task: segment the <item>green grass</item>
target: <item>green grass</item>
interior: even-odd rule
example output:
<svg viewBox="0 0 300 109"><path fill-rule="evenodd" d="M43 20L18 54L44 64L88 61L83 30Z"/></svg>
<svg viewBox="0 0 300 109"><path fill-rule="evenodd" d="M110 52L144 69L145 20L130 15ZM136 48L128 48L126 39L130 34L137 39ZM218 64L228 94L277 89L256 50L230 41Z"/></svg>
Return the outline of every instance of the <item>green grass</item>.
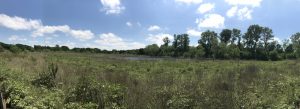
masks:
<svg viewBox="0 0 300 109"><path fill-rule="evenodd" d="M0 53L0 81L1 91L7 95L9 105L18 108L83 108L113 108L142 109L148 108L153 109L164 109L168 108L177 109L188 109L192 108L199 109L209 109L222 108L226 109L251 108L294 108L300 100L300 64L298 60L275 61L248 61L226 60L187 60L183 59L177 60L137 61L118 59L113 57L121 57L117 55L97 54L57 53L26 53L17 55L8 53ZM33 85L32 81L38 80L40 72L48 72L48 66L53 63L58 66L58 71L55 80L56 86L53 88Z"/></svg>

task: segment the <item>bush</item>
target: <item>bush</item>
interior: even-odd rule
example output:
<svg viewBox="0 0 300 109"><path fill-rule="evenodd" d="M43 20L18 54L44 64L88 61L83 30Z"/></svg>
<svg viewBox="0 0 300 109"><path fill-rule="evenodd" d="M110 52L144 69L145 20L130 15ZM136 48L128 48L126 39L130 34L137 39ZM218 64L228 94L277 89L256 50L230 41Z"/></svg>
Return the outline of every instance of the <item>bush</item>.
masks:
<svg viewBox="0 0 300 109"><path fill-rule="evenodd" d="M98 83L93 77L89 76L84 76L80 77L78 82L74 88L72 88L67 96L66 100L66 104L71 104L67 106L69 107L78 103L82 103L86 105L89 104L97 104L97 107L102 109L103 108L121 108L124 104L124 96L125 92L124 87L120 86L121 85L106 84Z"/></svg>
<svg viewBox="0 0 300 109"><path fill-rule="evenodd" d="M297 58L295 54L296 53L288 53L284 56L286 56L286 59L296 59Z"/></svg>
<svg viewBox="0 0 300 109"><path fill-rule="evenodd" d="M154 44L146 46L145 51L146 54L152 56L157 56L157 55L159 52L159 48L157 44Z"/></svg>
<svg viewBox="0 0 300 109"><path fill-rule="evenodd" d="M33 85L38 86L43 86L49 89L50 89L56 86L56 82L55 82L57 71L58 73L58 66L53 64L54 63L50 64L50 66L48 66L48 71L45 71L39 74L39 76L36 80L32 81Z"/></svg>
<svg viewBox="0 0 300 109"><path fill-rule="evenodd" d="M0 92L2 92L6 101L6 104L7 108L16 109L56 109L61 107L62 105L63 92L60 90L49 90L42 88L38 88L31 85L29 80L23 72L16 72L9 70L2 70L1 65L0 67Z"/></svg>
<svg viewBox="0 0 300 109"><path fill-rule="evenodd" d="M273 61L276 61L281 59L278 52L276 51L271 51L269 55L270 55L270 59Z"/></svg>
<svg viewBox="0 0 300 109"><path fill-rule="evenodd" d="M9 49L12 53L16 53L16 54L21 52L22 50L18 47L14 45L12 45L12 47L11 45Z"/></svg>
<svg viewBox="0 0 300 109"><path fill-rule="evenodd" d="M0 45L0 52L4 52L5 49Z"/></svg>

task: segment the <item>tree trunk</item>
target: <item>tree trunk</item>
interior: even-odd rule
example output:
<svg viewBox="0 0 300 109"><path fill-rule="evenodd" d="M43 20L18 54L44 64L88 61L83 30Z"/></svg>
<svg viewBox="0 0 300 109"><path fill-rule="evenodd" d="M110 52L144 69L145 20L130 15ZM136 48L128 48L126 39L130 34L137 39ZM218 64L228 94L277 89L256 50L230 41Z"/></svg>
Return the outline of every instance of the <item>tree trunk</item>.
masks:
<svg viewBox="0 0 300 109"><path fill-rule="evenodd" d="M2 109L6 109L6 104L3 94L1 92L1 99L0 97L1 101L0 108Z"/></svg>

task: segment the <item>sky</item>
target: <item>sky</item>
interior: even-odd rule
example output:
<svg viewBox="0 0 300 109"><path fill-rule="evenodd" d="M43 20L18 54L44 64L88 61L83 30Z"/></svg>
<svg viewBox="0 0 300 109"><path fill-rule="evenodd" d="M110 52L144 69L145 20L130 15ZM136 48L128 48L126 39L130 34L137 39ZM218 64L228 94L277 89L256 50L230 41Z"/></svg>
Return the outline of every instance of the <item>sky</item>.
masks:
<svg viewBox="0 0 300 109"><path fill-rule="evenodd" d="M48 45L46 46L63 45L71 47L90 47L110 50L115 49L122 50L142 48L150 44L157 44L161 46L163 37L168 37L173 40L173 34L181 34L185 33L189 34L191 45L196 45L201 36L201 33L207 30L212 30L219 33L222 29L229 28L227 29L237 28L242 30L242 33L246 32L249 25L256 24L263 26L272 28L277 41L278 40L288 39L293 34L300 31L300 0L0 0L0 42L15 44L20 43L30 45Z"/></svg>

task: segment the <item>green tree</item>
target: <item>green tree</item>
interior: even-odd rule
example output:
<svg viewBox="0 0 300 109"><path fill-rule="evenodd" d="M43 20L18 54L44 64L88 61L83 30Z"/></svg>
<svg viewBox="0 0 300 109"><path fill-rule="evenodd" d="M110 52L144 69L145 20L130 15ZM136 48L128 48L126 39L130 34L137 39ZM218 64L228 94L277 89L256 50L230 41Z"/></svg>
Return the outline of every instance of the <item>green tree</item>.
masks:
<svg viewBox="0 0 300 109"><path fill-rule="evenodd" d="M228 50L229 57L233 59L237 59L240 58L240 50L238 46L233 44L229 45L229 46L227 50Z"/></svg>
<svg viewBox="0 0 300 109"><path fill-rule="evenodd" d="M204 52L202 47L201 46L199 47L190 47L189 51L184 53L184 55L182 56L189 58L202 58L203 57L205 52Z"/></svg>
<svg viewBox="0 0 300 109"><path fill-rule="evenodd" d="M203 58L205 56L205 52L204 48L200 45L198 47L197 45L197 49L196 56L194 57L199 58Z"/></svg>
<svg viewBox="0 0 300 109"><path fill-rule="evenodd" d="M273 51L269 49L268 48L268 47L270 43L270 41L274 39L274 37L272 29L271 29L267 27L264 27L262 28L261 39L263 43L264 49L265 54L268 56L270 51Z"/></svg>
<svg viewBox="0 0 300 109"><path fill-rule="evenodd" d="M241 50L242 46L241 39L242 34L241 36L241 31L238 29L233 29L232 32L232 37L231 44L234 44L235 40L237 40L237 44L240 50Z"/></svg>
<svg viewBox="0 0 300 109"><path fill-rule="evenodd" d="M224 42L223 42L219 44L218 47L216 55L216 58L223 59L228 59L229 57L229 50L227 48L227 44Z"/></svg>
<svg viewBox="0 0 300 109"><path fill-rule="evenodd" d="M262 27L258 25L251 25L248 29L243 38L244 38L246 47L251 51L252 56L253 58L253 54L254 55L256 59L256 53L257 47L259 40L261 37L262 31Z"/></svg>
<svg viewBox="0 0 300 109"><path fill-rule="evenodd" d="M205 52L205 56L208 57L215 57L213 56L217 47L218 43L217 37L217 33L213 32L215 31L210 31L208 30L204 32L201 34L201 38L198 42L200 46L201 45L204 48Z"/></svg>
<svg viewBox="0 0 300 109"><path fill-rule="evenodd" d="M55 45L55 47L52 47L51 50L54 51L60 51L61 49L59 45Z"/></svg>
<svg viewBox="0 0 300 109"><path fill-rule="evenodd" d="M146 46L145 51L146 54L152 56L157 56L157 55L159 52L159 48L157 44L154 44Z"/></svg>
<svg viewBox="0 0 300 109"><path fill-rule="evenodd" d="M185 52L189 50L189 45L190 41L188 35L189 34L184 34L182 35L182 39L181 44L183 45L181 45L183 49L183 52Z"/></svg>
<svg viewBox="0 0 300 109"><path fill-rule="evenodd" d="M228 44L230 40L232 37L232 30L227 29L223 29L221 33L220 34L220 41L223 43Z"/></svg>
<svg viewBox="0 0 300 109"><path fill-rule="evenodd" d="M9 50L13 53L20 53L22 50L15 45L11 45L13 46L10 46Z"/></svg>
<svg viewBox="0 0 300 109"><path fill-rule="evenodd" d="M295 33L297 34L293 34L290 39L291 39L292 45L293 43L294 52L295 52L297 57L300 57L300 33Z"/></svg>
<svg viewBox="0 0 300 109"><path fill-rule="evenodd" d="M65 46L61 46L61 50L65 51L69 51L70 50L69 47Z"/></svg>
<svg viewBox="0 0 300 109"><path fill-rule="evenodd" d="M160 51L159 55L162 56L171 56L172 55L173 47L169 46L165 46L163 45L160 47Z"/></svg>
<svg viewBox="0 0 300 109"><path fill-rule="evenodd" d="M21 44L17 44L15 45L23 51L27 51L25 50L32 51L33 51L33 48L30 46Z"/></svg>
<svg viewBox="0 0 300 109"><path fill-rule="evenodd" d="M188 51L189 49L189 44L190 40L189 39L188 34L183 34L179 35L174 35L174 39L173 46L175 51L174 52L174 56L179 56L183 55L183 53Z"/></svg>
<svg viewBox="0 0 300 109"><path fill-rule="evenodd" d="M0 52L4 52L5 49L0 45Z"/></svg>
<svg viewBox="0 0 300 109"><path fill-rule="evenodd" d="M164 44L162 45L166 46L169 46L170 40L168 37L165 37L163 40Z"/></svg>
<svg viewBox="0 0 300 109"><path fill-rule="evenodd" d="M178 56L178 49L179 41L179 37L175 34L174 33L174 38L173 45L172 46L174 50L172 51L174 52L173 56Z"/></svg>
<svg viewBox="0 0 300 109"><path fill-rule="evenodd" d="M274 51L271 51L269 55L270 55L270 59L273 61L276 61L281 59L280 55L279 54L276 50L272 50Z"/></svg>

